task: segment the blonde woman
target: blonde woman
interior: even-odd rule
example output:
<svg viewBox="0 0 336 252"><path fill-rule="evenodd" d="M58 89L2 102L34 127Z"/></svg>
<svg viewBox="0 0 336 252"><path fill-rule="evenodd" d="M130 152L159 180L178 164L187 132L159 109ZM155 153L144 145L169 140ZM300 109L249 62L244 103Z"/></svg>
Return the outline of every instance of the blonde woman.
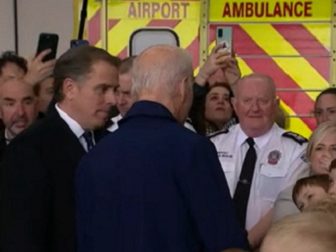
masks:
<svg viewBox="0 0 336 252"><path fill-rule="evenodd" d="M320 124L310 137L309 142L307 148L306 157L308 162L307 165L309 165L309 169L307 173L301 174L301 178L310 175L329 174L329 166L332 160L336 158L336 122L331 121L327 121ZM279 196L275 202L273 218L274 221L279 220L285 216L299 212L291 198L293 186L286 189L279 194Z"/></svg>

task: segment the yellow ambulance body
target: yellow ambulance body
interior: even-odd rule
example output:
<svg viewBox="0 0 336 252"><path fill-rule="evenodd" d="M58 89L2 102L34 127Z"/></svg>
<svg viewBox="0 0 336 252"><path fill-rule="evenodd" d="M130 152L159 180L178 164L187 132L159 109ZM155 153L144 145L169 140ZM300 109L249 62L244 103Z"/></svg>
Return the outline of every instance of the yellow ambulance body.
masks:
<svg viewBox="0 0 336 252"><path fill-rule="evenodd" d="M111 0L88 1L88 17L86 25L86 38L92 44L106 49L112 54L122 58L127 57L132 50L132 40L136 32L144 30L171 30L177 37L180 47L185 48L192 54L195 73L215 44L217 27L232 27L233 47L243 75L253 72L261 72L269 75L275 80L277 87L277 94L288 116L288 129L308 137L316 126L312 113L314 101L320 91L336 83L335 72L335 55L336 51L334 39L335 21L335 2L330 0L263 0L257 1L243 0ZM77 16L81 7L81 0L74 0ZM77 17L74 25L78 24Z"/></svg>

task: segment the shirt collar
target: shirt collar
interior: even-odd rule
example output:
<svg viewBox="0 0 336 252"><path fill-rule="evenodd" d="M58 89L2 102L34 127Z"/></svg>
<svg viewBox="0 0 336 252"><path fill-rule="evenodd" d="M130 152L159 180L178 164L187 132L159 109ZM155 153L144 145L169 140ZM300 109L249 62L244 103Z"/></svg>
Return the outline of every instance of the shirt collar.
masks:
<svg viewBox="0 0 336 252"><path fill-rule="evenodd" d="M257 147L260 149L264 147L270 139L274 130L275 126L276 128L275 123L270 130L263 135L258 137L253 138ZM237 142L240 147L244 142L245 142L248 137L242 129L241 130L240 124L237 125L238 135Z"/></svg>
<svg viewBox="0 0 336 252"><path fill-rule="evenodd" d="M10 139L8 130L7 129L6 127L4 131L4 136L6 143L6 145L8 145L12 139Z"/></svg>
<svg viewBox="0 0 336 252"><path fill-rule="evenodd" d="M120 113L116 116L111 118L111 120L113 123L117 123L123 118L121 114Z"/></svg>
<svg viewBox="0 0 336 252"><path fill-rule="evenodd" d="M131 108L123 118L120 122L121 124L128 120L130 118L138 116L147 116L152 117L150 116L166 118L171 120L176 121L171 112L163 105L157 102L152 101L148 101L142 100L142 101L135 102Z"/></svg>
<svg viewBox="0 0 336 252"><path fill-rule="evenodd" d="M71 130L76 136L78 138L80 138L83 134L85 132L83 128L82 128L78 122L77 122L72 118L64 111L57 105L59 104L55 104L55 107L60 117L64 120Z"/></svg>

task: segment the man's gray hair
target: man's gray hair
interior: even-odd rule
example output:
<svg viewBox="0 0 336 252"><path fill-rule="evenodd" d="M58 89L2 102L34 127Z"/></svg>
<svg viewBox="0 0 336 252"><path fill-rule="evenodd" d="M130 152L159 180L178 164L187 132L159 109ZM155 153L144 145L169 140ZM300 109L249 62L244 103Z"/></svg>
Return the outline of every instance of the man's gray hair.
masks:
<svg viewBox="0 0 336 252"><path fill-rule="evenodd" d="M187 77L192 76L192 60L190 55L183 49L177 47L166 45L157 45L149 48L144 51L135 59L132 70L132 89L131 91L133 95L137 96L144 90L148 91L160 89L168 95L173 96L177 86L182 79Z"/></svg>

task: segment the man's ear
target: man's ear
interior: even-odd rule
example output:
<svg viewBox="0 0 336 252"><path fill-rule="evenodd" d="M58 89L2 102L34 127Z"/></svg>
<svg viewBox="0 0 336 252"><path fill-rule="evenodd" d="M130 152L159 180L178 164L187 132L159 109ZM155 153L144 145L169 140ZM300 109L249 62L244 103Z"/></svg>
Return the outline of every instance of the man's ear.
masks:
<svg viewBox="0 0 336 252"><path fill-rule="evenodd" d="M72 100L76 95L78 91L78 86L76 82L70 78L66 78L63 82L62 91L64 95L67 99Z"/></svg>
<svg viewBox="0 0 336 252"><path fill-rule="evenodd" d="M180 107L181 103L182 105L185 99L185 91L186 93L185 86L183 78L182 81L181 79L177 85L176 85L173 96L174 96L174 106L179 107Z"/></svg>
<svg viewBox="0 0 336 252"><path fill-rule="evenodd" d="M187 97L185 96L187 96L187 92L188 78L186 77L182 79L179 86L179 93L181 97L181 102L184 103Z"/></svg>

